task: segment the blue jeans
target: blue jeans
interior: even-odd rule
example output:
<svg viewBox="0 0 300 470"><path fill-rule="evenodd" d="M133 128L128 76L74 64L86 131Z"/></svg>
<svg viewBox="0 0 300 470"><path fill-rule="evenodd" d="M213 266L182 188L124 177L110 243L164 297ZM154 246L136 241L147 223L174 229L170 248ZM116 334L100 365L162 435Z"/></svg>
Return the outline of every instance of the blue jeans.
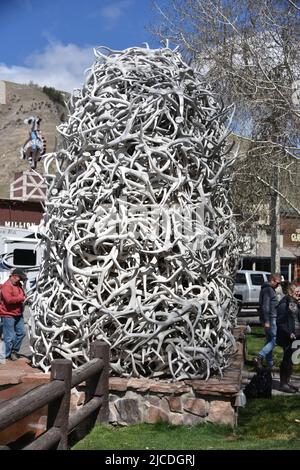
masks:
<svg viewBox="0 0 300 470"><path fill-rule="evenodd" d="M22 341L25 335L25 328L23 315L19 316L6 316L2 317L3 331L3 338L5 345L5 357L9 358L12 352L18 353L20 349Z"/></svg>
<svg viewBox="0 0 300 470"><path fill-rule="evenodd" d="M266 360L269 367L273 367L273 361L272 352L274 348L276 345L276 332L277 334L276 318L271 318L270 321L270 328L264 328L266 337L266 344L258 354L259 357Z"/></svg>

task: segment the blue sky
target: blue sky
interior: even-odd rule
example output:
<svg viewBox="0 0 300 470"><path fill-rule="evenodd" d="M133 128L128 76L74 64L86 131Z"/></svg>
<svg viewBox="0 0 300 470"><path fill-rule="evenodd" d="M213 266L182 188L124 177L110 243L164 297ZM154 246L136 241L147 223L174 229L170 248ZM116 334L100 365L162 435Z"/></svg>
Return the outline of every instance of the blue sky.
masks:
<svg viewBox="0 0 300 470"><path fill-rule="evenodd" d="M84 72L93 62L93 47L103 45L119 50L134 46L141 46L144 41L148 42L151 47L159 47L159 42L146 30L153 21L154 15L150 0L0 0L0 79L21 83L32 81L41 85L53 86L59 89L69 91L81 86L84 81Z"/></svg>

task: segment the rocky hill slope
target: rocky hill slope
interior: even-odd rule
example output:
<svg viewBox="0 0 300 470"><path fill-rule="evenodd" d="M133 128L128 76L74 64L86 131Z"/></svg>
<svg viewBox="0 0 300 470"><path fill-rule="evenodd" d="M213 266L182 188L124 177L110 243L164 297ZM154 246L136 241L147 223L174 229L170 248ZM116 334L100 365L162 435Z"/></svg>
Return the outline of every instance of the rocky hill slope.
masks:
<svg viewBox="0 0 300 470"><path fill-rule="evenodd" d="M10 185L14 179L15 173L20 171L29 170L29 165L25 161L20 159L20 149L28 137L30 126L24 123L24 119L33 116L38 116L42 118L41 126L41 130L47 141L47 152L51 152L55 150L57 144L58 134L56 128L61 122L66 119L67 111L65 107L51 99L41 88L34 84L24 85L5 81L1 83L2 87L0 111L0 198L9 198ZM42 166L40 162L36 171L42 171Z"/></svg>

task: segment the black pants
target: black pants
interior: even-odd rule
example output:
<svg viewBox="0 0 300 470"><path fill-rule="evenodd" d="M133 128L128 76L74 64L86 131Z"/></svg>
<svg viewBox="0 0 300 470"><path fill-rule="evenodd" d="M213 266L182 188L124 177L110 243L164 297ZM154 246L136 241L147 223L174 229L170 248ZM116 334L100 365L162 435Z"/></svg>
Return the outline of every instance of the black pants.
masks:
<svg viewBox="0 0 300 470"><path fill-rule="evenodd" d="M291 343L283 348L283 357L281 365L282 365L283 369L288 370L289 370L292 365L292 356L293 352L292 345Z"/></svg>
<svg viewBox="0 0 300 470"><path fill-rule="evenodd" d="M282 361L280 365L280 379L281 385L288 384L293 371L292 354L293 354L292 343L290 343L284 347L283 348L283 356Z"/></svg>

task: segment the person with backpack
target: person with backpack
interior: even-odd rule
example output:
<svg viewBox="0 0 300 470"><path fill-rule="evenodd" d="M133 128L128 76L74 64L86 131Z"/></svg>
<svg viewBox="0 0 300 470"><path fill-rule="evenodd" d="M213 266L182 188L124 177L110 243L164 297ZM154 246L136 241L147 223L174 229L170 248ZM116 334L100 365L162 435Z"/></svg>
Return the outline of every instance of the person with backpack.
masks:
<svg viewBox="0 0 300 470"><path fill-rule="evenodd" d="M277 309L278 302L276 294L276 289L281 283L281 273L274 273L276 274L271 274L269 282L262 285L261 288L259 300L259 312L260 320L264 328L266 339L266 343L265 345L254 359L254 366L256 370L261 370L263 367L263 361L266 360L268 366L271 370L273 366L273 361L272 352L276 344L276 333L277 329L276 324Z"/></svg>
<svg viewBox="0 0 300 470"><path fill-rule="evenodd" d="M282 298L277 307L277 330L276 343L283 348L283 357L280 366L280 390L287 393L295 393L299 389L290 383L289 383L293 368L292 358L293 350L292 346L295 339L296 339L295 328L295 320L297 316L300 322L300 314L299 297L300 291L298 286L292 283L288 288L288 292L286 296Z"/></svg>
<svg viewBox="0 0 300 470"><path fill-rule="evenodd" d="M12 272L8 280L1 286L0 307L0 315L3 327L3 338L5 345L5 358L13 361L17 360L22 341L25 335L25 329L23 315L23 306L25 299L25 294L22 283L26 281L27 277L23 270L16 268Z"/></svg>

